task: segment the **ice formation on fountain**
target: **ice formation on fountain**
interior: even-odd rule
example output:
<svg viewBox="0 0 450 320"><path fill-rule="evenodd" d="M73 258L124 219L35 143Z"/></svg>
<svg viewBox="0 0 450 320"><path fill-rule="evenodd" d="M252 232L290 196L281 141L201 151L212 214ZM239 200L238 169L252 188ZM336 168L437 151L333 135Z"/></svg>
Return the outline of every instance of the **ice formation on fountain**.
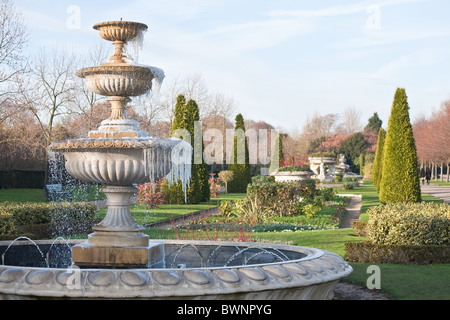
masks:
<svg viewBox="0 0 450 320"><path fill-rule="evenodd" d="M175 184L180 180L182 184L182 189L185 195L185 202L187 202L187 190L190 186L190 182L192 163L192 148L190 144L185 141L180 141L172 150L172 169L167 176L169 187Z"/></svg>

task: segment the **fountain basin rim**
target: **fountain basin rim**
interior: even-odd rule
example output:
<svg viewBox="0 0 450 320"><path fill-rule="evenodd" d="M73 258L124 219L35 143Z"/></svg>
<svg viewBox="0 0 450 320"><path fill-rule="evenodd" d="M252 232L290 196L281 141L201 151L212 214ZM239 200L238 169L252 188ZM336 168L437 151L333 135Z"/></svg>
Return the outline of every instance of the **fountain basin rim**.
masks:
<svg viewBox="0 0 450 320"><path fill-rule="evenodd" d="M137 22L129 21L124 21L120 20L122 21L110 21L94 24L93 29L98 30L105 27L124 27L132 25L132 26L136 26L143 30L147 30L148 28L148 26L146 24Z"/></svg>
<svg viewBox="0 0 450 320"><path fill-rule="evenodd" d="M114 64L108 65L108 62L100 66L89 67L78 70L75 74L79 77L84 78L87 76L96 75L123 75L126 73L139 73L139 79L147 78L146 80L150 81L153 79L154 75L151 68L148 66L135 64L133 65L127 63L121 64ZM128 74L127 77L131 77Z"/></svg>
<svg viewBox="0 0 450 320"><path fill-rule="evenodd" d="M296 175L310 175L309 171L279 171L269 174L273 176L277 175L282 176L287 175L285 176Z"/></svg>
<svg viewBox="0 0 450 320"><path fill-rule="evenodd" d="M212 241L194 240L190 241L169 239L151 239L150 242L154 241L172 245L179 245L190 244L200 246L212 246L249 247L256 248L275 249L287 251L293 251L307 254L305 257L298 259L258 264L257 263L253 264L233 266L198 267L186 268L182 269L176 268L149 268L115 269L87 268L83 268L82 271L97 271L101 270L120 271L147 271L170 270L201 270L205 269L212 270L259 267L273 265L277 265L289 263L301 262L320 258L328 251L320 249L308 247L260 242L239 242L217 241ZM75 239L77 240L39 240L33 241L38 245L51 244L55 242L60 241L60 244L82 244L86 243L87 239ZM0 263L0 267L9 267L42 270L47 270L51 269L60 270L66 270L66 268L27 267L18 266L2 265ZM28 240L18 240L12 244L12 246L25 245L29 245L30 244ZM13 241L5 240L0 241L0 246L6 246Z"/></svg>
<svg viewBox="0 0 450 320"><path fill-rule="evenodd" d="M329 299L335 286L340 279L350 274L354 270L339 255L324 250L306 247L265 243L167 240L156 240L165 244L221 245L256 246L261 245L267 248L275 248L279 250L293 250L308 253L306 257L279 262L259 264L218 267L190 268L128 269L80 269L81 287L69 289L67 279L73 272L63 268L48 268L8 266L0 265L0 295L11 296L66 298L92 298L121 299L125 298L158 299L202 298L207 299L228 297L234 299L252 299L256 296L271 299L288 299L299 298ZM67 240L72 243L86 240ZM39 245L41 241L35 241Z"/></svg>
<svg viewBox="0 0 450 320"><path fill-rule="evenodd" d="M62 141L54 142L49 146L49 150L58 152L67 151L78 151L92 149L141 149L154 148L169 143L172 147L179 143L182 140L174 138L167 139L163 139L148 137L140 138L122 138L118 139L108 138L97 138L71 139Z"/></svg>

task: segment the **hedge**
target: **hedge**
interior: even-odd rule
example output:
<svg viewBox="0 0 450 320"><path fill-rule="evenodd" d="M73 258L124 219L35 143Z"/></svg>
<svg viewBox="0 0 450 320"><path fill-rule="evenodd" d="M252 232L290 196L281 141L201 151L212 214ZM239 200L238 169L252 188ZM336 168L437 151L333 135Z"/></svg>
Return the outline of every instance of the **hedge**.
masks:
<svg viewBox="0 0 450 320"><path fill-rule="evenodd" d="M346 254L345 259L350 262L375 263L409 264L417 264L450 263L450 247L446 245L391 245L381 245L373 243L369 241L364 241L360 242L347 242L344 246Z"/></svg>
<svg viewBox="0 0 450 320"><path fill-rule="evenodd" d="M354 231L354 234L361 237L368 237L368 232L367 221L355 221L352 223L352 227Z"/></svg>
<svg viewBox="0 0 450 320"><path fill-rule="evenodd" d="M93 226L97 221L96 217L97 207L93 204L85 202L43 203L12 203L4 202L0 204L0 233L4 238L9 236L29 234L39 237L45 237L68 236L78 234L84 234L90 232Z"/></svg>
<svg viewBox="0 0 450 320"><path fill-rule="evenodd" d="M445 203L432 203L403 203L382 205L373 207L367 210L369 217L369 222L354 223L353 227L357 235L367 235L370 241L345 243L346 259L351 262L378 263L414 264L450 263L449 233L450 229L450 206Z"/></svg>
<svg viewBox="0 0 450 320"><path fill-rule="evenodd" d="M368 226L369 232L369 238L373 243L385 245L448 245L450 236L450 205L445 203L411 203L407 204L401 203L383 205L372 207L367 211L369 218Z"/></svg>
<svg viewBox="0 0 450 320"><path fill-rule="evenodd" d="M23 188L40 189L44 188L45 182L45 171L33 170L0 170L0 188L6 189L13 188Z"/></svg>

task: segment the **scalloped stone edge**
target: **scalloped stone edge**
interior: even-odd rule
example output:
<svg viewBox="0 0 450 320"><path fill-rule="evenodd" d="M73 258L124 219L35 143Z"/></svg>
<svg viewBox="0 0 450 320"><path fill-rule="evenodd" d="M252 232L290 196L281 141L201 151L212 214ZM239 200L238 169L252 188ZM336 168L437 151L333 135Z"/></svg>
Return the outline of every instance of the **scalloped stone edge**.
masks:
<svg viewBox="0 0 450 320"><path fill-rule="evenodd" d="M69 288L67 279L72 275L64 268L32 268L0 265L0 298L37 298L42 297L79 299L83 298L108 299L123 298L134 299L140 298L208 299L216 298L225 299L331 299L335 287L340 279L347 276L354 270L341 256L331 252L314 248L287 245L267 244L270 248L293 251L306 254L303 258L294 260L272 263L241 266L181 269L79 269L79 288ZM226 245L255 246L255 243L235 243L200 241L188 241L195 245ZM183 244L187 242L176 240L161 240L166 244Z"/></svg>

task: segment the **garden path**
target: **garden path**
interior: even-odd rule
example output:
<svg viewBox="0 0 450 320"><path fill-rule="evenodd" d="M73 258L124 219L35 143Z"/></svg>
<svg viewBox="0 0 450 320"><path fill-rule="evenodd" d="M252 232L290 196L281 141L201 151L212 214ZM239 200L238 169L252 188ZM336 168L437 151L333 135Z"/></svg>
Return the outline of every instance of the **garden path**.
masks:
<svg viewBox="0 0 450 320"><path fill-rule="evenodd" d="M360 214L362 202L362 197L359 195L353 195L349 204L346 208L345 207L346 212L341 222L340 227L341 228L352 228L352 223L355 221L360 221ZM343 195L341 196L345 196L347 195Z"/></svg>
<svg viewBox="0 0 450 320"><path fill-rule="evenodd" d="M440 186L432 184L421 184L421 191L424 193L429 194L437 198L442 199L445 203L450 203L450 187L448 186Z"/></svg>

